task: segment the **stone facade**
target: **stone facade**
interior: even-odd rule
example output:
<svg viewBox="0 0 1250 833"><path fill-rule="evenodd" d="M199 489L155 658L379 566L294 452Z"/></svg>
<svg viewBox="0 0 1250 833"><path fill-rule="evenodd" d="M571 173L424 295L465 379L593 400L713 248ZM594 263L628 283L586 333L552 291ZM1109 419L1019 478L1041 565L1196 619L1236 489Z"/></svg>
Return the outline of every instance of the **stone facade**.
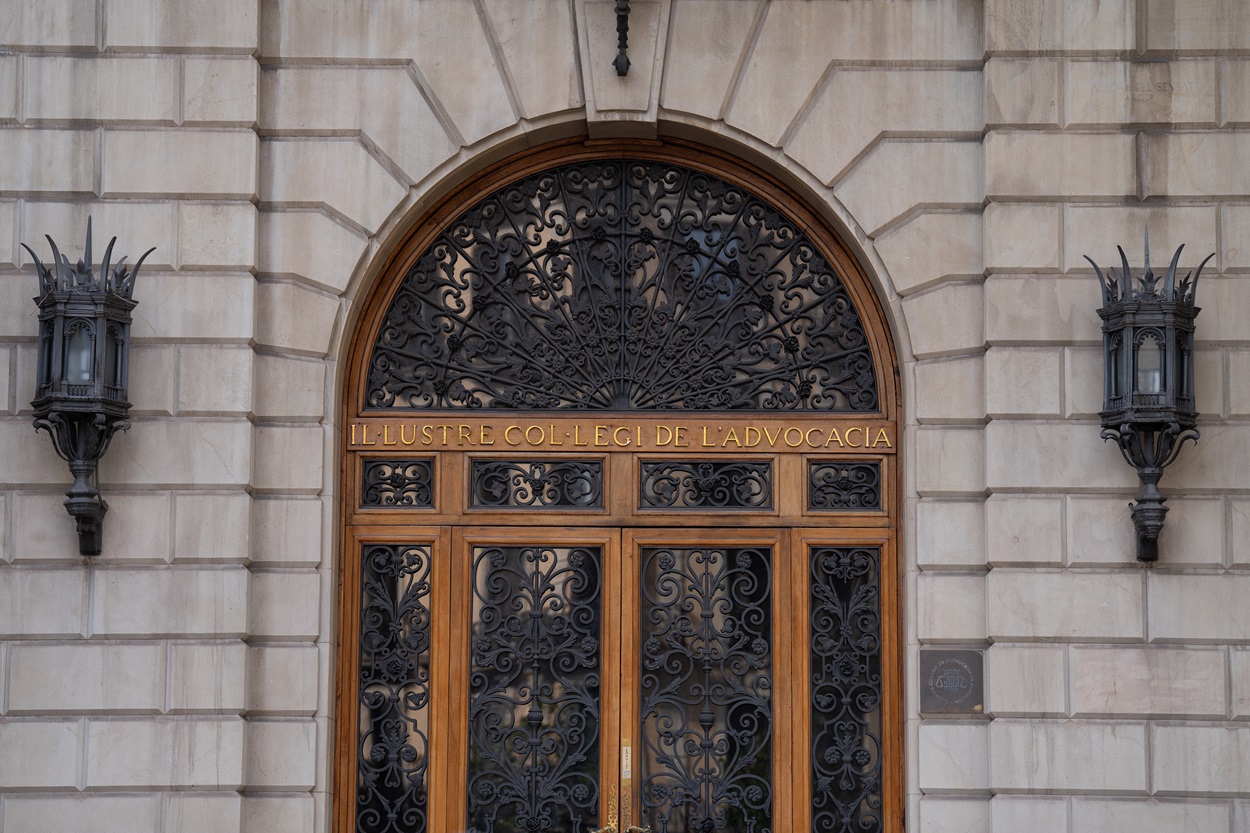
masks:
<svg viewBox="0 0 1250 833"><path fill-rule="evenodd" d="M1250 832L1250 271L1250 3L1223 0L633 0L627 78L617 78L612 0L14 0L0 17L0 694L0 833L304 833L328 830L333 712L339 415L346 341L384 259L426 207L486 164L560 136L684 137L730 151L788 181L839 228L867 266L892 323L904 392L903 523L907 689L907 826L925 833ZM35 360L32 248L48 233L76 259L87 216L129 255L157 246L138 281L132 369L133 428L114 442L100 473L110 508L102 556L83 560L61 502L68 472L29 424ZM1136 564L1126 504L1137 478L1097 433L1101 380L1097 285L1082 255L1113 264L1117 243L1140 265L1141 230L1148 222L1156 258L1185 243L1184 267L1216 251L1199 288L1197 380L1202 437L1164 477L1170 510L1157 567ZM919 718L915 655L926 644L987 648L987 715L973 719Z"/></svg>

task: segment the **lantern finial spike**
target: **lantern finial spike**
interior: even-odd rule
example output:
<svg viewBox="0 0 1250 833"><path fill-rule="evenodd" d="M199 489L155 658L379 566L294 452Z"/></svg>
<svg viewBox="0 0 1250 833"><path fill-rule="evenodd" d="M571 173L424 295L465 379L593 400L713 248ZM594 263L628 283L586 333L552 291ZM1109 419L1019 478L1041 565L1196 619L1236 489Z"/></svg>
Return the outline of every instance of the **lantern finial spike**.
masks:
<svg viewBox="0 0 1250 833"><path fill-rule="evenodd" d="M1175 290L1175 283L1176 271L1180 257L1184 247L1183 243L1175 252L1165 276L1164 291L1164 300L1170 301L1177 300L1183 300L1176 297Z"/></svg>
<svg viewBox="0 0 1250 833"><path fill-rule="evenodd" d="M1122 247L1116 246L1120 255L1122 266L1120 278L1121 292L1121 299L1126 301L1131 300L1133 293L1131 269L1126 255Z"/></svg>
<svg viewBox="0 0 1250 833"><path fill-rule="evenodd" d="M89 214L87 222L87 227L83 261L84 259L88 272L92 264L92 218Z"/></svg>

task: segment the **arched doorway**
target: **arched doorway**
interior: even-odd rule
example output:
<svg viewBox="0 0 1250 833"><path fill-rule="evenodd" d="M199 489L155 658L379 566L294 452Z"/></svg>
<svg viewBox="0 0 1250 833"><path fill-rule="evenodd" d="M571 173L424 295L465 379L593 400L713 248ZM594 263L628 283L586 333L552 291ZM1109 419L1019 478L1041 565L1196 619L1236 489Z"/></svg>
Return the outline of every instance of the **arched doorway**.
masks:
<svg viewBox="0 0 1250 833"><path fill-rule="evenodd" d="M895 830L901 826L902 725L898 593L898 398L891 340L867 279L825 225L782 185L728 157L676 142L645 144L596 142L555 145L489 169L435 208L392 258L355 331L345 400L335 819L338 831L586 831L599 828L686 831Z"/></svg>

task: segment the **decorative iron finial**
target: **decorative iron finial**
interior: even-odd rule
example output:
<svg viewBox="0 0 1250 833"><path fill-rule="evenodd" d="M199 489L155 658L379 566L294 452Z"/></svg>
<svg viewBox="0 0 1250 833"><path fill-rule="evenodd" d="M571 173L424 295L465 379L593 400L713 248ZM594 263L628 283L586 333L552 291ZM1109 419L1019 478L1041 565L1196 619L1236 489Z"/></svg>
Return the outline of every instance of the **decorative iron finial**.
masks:
<svg viewBox="0 0 1250 833"><path fill-rule="evenodd" d="M629 0L616 0L615 10L617 18L618 54L613 63L618 76L626 76L630 67L631 63L627 55L630 6Z"/></svg>
<svg viewBox="0 0 1250 833"><path fill-rule="evenodd" d="M1178 284L1176 280L1176 271L1184 245L1178 246L1163 277L1163 287L1159 289L1159 279L1150 266L1148 226L1145 233L1144 265L1141 275L1135 279L1123 248L1117 245L1121 261L1121 268L1110 267L1106 275L1088 255L1084 256L1094 269L1101 285L1104 308L1123 302L1158 302L1183 304L1191 307L1195 305L1197 283L1203 268L1216 254L1211 254L1201 262L1197 270L1184 276Z"/></svg>
<svg viewBox="0 0 1250 833"><path fill-rule="evenodd" d="M125 256L110 270L110 262L116 237L111 238L107 246L98 277L92 270L92 220L88 216L84 255L75 265L61 252L52 238L46 234L53 255L51 268L43 263L34 251L24 243L20 244L33 259L40 282L40 299L53 291L88 293L105 291L128 299L132 297L134 281L144 261L156 248L151 248L141 256L131 272L125 265Z"/></svg>

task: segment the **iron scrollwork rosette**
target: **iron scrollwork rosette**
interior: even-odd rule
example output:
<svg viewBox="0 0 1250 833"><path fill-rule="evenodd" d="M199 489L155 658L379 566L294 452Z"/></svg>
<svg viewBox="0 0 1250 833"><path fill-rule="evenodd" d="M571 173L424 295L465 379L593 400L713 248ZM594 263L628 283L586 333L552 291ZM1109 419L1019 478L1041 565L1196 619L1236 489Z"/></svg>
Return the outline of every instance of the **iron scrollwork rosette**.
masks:
<svg viewBox="0 0 1250 833"><path fill-rule="evenodd" d="M423 833L427 828L427 774L430 742L426 733L430 688L429 655L430 623L430 549L424 546L366 545L362 553L356 832L361 833Z"/></svg>
<svg viewBox="0 0 1250 833"><path fill-rule="evenodd" d="M873 547L817 547L810 550L811 611L811 666L812 830L821 833L880 833L884 830L882 778L882 682L880 628L880 549Z"/></svg>
<svg viewBox="0 0 1250 833"><path fill-rule="evenodd" d="M642 692L641 809L646 823L657 833L767 833L771 830L772 788L771 551L753 548L655 549L643 549L642 628Z"/></svg>
<svg viewBox="0 0 1250 833"><path fill-rule="evenodd" d="M881 509L881 479L880 464L875 462L825 461L809 463L809 508L818 511L860 511Z"/></svg>
<svg viewBox="0 0 1250 833"><path fill-rule="evenodd" d="M734 461L660 461L641 463L640 505L644 508L690 509L722 508L743 509L769 509L772 504L772 465L768 462Z"/></svg>
<svg viewBox="0 0 1250 833"><path fill-rule="evenodd" d="M470 638L468 811L469 833L513 833L517 831L567 831L579 833L598 824L599 701L601 685L601 621L602 557L598 547L478 547L473 554L473 624Z"/></svg>
<svg viewBox="0 0 1250 833"><path fill-rule="evenodd" d="M603 463L599 460L544 461L540 460L473 460L471 468L471 505L476 508L556 508L589 509L603 507Z"/></svg>
<svg viewBox="0 0 1250 833"><path fill-rule="evenodd" d="M361 504L365 507L433 508L434 468L432 460L387 460L365 459L362 466L362 493Z"/></svg>

